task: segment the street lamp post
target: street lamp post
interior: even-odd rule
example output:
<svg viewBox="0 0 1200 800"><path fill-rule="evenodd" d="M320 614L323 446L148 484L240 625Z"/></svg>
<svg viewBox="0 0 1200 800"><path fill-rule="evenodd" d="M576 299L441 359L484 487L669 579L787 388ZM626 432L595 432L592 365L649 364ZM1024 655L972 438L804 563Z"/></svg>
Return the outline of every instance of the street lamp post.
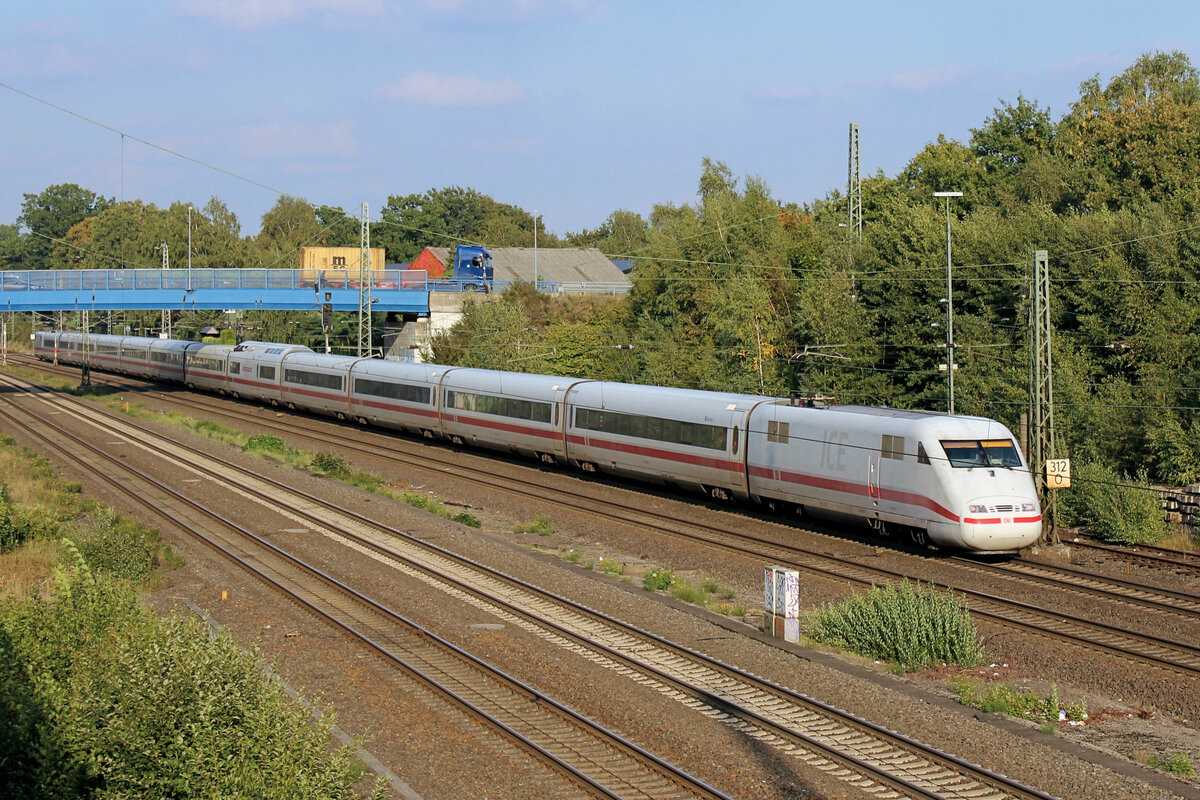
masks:
<svg viewBox="0 0 1200 800"><path fill-rule="evenodd" d="M191 278L192 262L191 258L192 248L192 213L193 207L189 203L188 210L188 249L187 272L187 281L186 290L191 292Z"/></svg>
<svg viewBox="0 0 1200 800"><path fill-rule="evenodd" d="M954 415L954 350L953 325L953 300L952 277L951 242L949 207L950 198L963 196L962 191L942 191L931 194L936 198L945 198L946 232L946 310L947 314L946 323L946 359L948 402L948 413Z"/></svg>

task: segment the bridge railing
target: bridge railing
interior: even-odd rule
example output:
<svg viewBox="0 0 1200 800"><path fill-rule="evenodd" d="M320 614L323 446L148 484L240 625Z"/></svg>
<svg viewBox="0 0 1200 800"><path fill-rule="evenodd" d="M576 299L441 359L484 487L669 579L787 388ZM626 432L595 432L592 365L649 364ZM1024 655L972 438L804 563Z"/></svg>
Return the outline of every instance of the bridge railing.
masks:
<svg viewBox="0 0 1200 800"><path fill-rule="evenodd" d="M359 288L359 271L354 269L310 270L253 268L249 269L184 269L54 270L5 270L0 273L0 287L3 291L38 290L83 291L242 289L324 289ZM400 289L427 291L427 273L422 270L375 270L372 274L372 288L381 290Z"/></svg>
<svg viewBox="0 0 1200 800"><path fill-rule="evenodd" d="M0 291L41 290L82 291L169 290L188 291L218 289L308 289L314 290L358 289L360 274L358 269L323 269L313 270L252 268L248 269L182 269L46 270L42 271L0 270ZM425 270L375 270L372 274L373 290L394 290L452 292L478 290L478 281L430 278ZM631 286L624 282L564 282L538 280L538 291L554 294L598 293L615 295L627 293ZM515 285L515 281L493 280L488 289L498 292Z"/></svg>

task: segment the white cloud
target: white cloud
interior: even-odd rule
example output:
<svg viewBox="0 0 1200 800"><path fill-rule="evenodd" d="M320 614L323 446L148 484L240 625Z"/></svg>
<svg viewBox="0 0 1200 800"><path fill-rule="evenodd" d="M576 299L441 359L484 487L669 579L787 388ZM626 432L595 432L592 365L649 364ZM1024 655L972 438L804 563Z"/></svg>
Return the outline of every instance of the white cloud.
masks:
<svg viewBox="0 0 1200 800"><path fill-rule="evenodd" d="M511 77L495 81L469 76L451 76L428 72L416 72L405 76L397 82L381 86L377 92L382 98L431 106L454 107L492 107L512 104L525 95L522 89Z"/></svg>
<svg viewBox="0 0 1200 800"><path fill-rule="evenodd" d="M181 13L208 18L222 25L246 30L260 28L314 14L325 14L341 16L377 16L383 14L383 0L178 0L178 7Z"/></svg>

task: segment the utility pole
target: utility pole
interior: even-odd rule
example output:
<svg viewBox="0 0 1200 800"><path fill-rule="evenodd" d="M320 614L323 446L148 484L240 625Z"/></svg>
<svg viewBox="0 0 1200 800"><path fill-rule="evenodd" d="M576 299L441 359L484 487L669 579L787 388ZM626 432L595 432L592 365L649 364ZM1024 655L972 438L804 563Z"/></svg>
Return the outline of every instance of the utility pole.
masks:
<svg viewBox="0 0 1200 800"><path fill-rule="evenodd" d="M164 272L160 279L159 289L165 288L163 285L165 278L165 271L169 269L168 245L165 240L161 240L160 245L162 253L162 268ZM171 321L169 309L162 309L162 317L161 332L165 334L164 338L170 338L171 332Z"/></svg>
<svg viewBox="0 0 1200 800"><path fill-rule="evenodd" d="M847 233L849 237L855 240L861 240L862 230L862 218L859 127L858 123L850 123L849 133L848 189L847 194L848 202Z"/></svg>
<svg viewBox="0 0 1200 800"><path fill-rule="evenodd" d="M1046 463L1056 457L1053 397L1050 297L1050 285L1047 250L1038 250L1033 253L1031 284L1030 333L1029 412L1030 439L1029 444L1029 465L1044 509L1050 506L1050 542L1057 545L1057 513L1056 492L1048 491L1045 482Z"/></svg>
<svg viewBox="0 0 1200 800"><path fill-rule="evenodd" d="M368 203L363 202L361 207L360 228L360 251L359 301L358 344L357 353L358 357L370 357L372 352L372 323L371 319L373 274L371 270L370 255L370 241Z"/></svg>
<svg viewBox="0 0 1200 800"><path fill-rule="evenodd" d="M963 196L962 191L939 191L932 194L934 198L945 198L946 232L946 295L945 299L947 316L946 325L946 356L948 403L948 414L954 415L954 351L955 347L953 329L953 300L951 238L949 207L950 198L959 198Z"/></svg>

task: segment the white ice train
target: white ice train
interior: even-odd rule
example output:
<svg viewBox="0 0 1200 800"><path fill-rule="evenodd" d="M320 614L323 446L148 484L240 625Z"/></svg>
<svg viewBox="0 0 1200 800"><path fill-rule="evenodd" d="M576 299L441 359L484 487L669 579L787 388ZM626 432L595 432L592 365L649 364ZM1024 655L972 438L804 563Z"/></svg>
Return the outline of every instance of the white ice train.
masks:
<svg viewBox="0 0 1200 800"><path fill-rule="evenodd" d="M302 346L260 342L225 345L126 336L90 335L86 345L93 368L150 378L452 441L518 453L554 462L781 508L796 508L821 516L856 519L948 548L988 553L1011 553L1035 542L1041 534L1041 512L1030 472L1007 427L987 418L870 407L805 408L777 398L320 354ZM85 346L83 334L42 331L35 335L35 353L41 359L80 364Z"/></svg>

